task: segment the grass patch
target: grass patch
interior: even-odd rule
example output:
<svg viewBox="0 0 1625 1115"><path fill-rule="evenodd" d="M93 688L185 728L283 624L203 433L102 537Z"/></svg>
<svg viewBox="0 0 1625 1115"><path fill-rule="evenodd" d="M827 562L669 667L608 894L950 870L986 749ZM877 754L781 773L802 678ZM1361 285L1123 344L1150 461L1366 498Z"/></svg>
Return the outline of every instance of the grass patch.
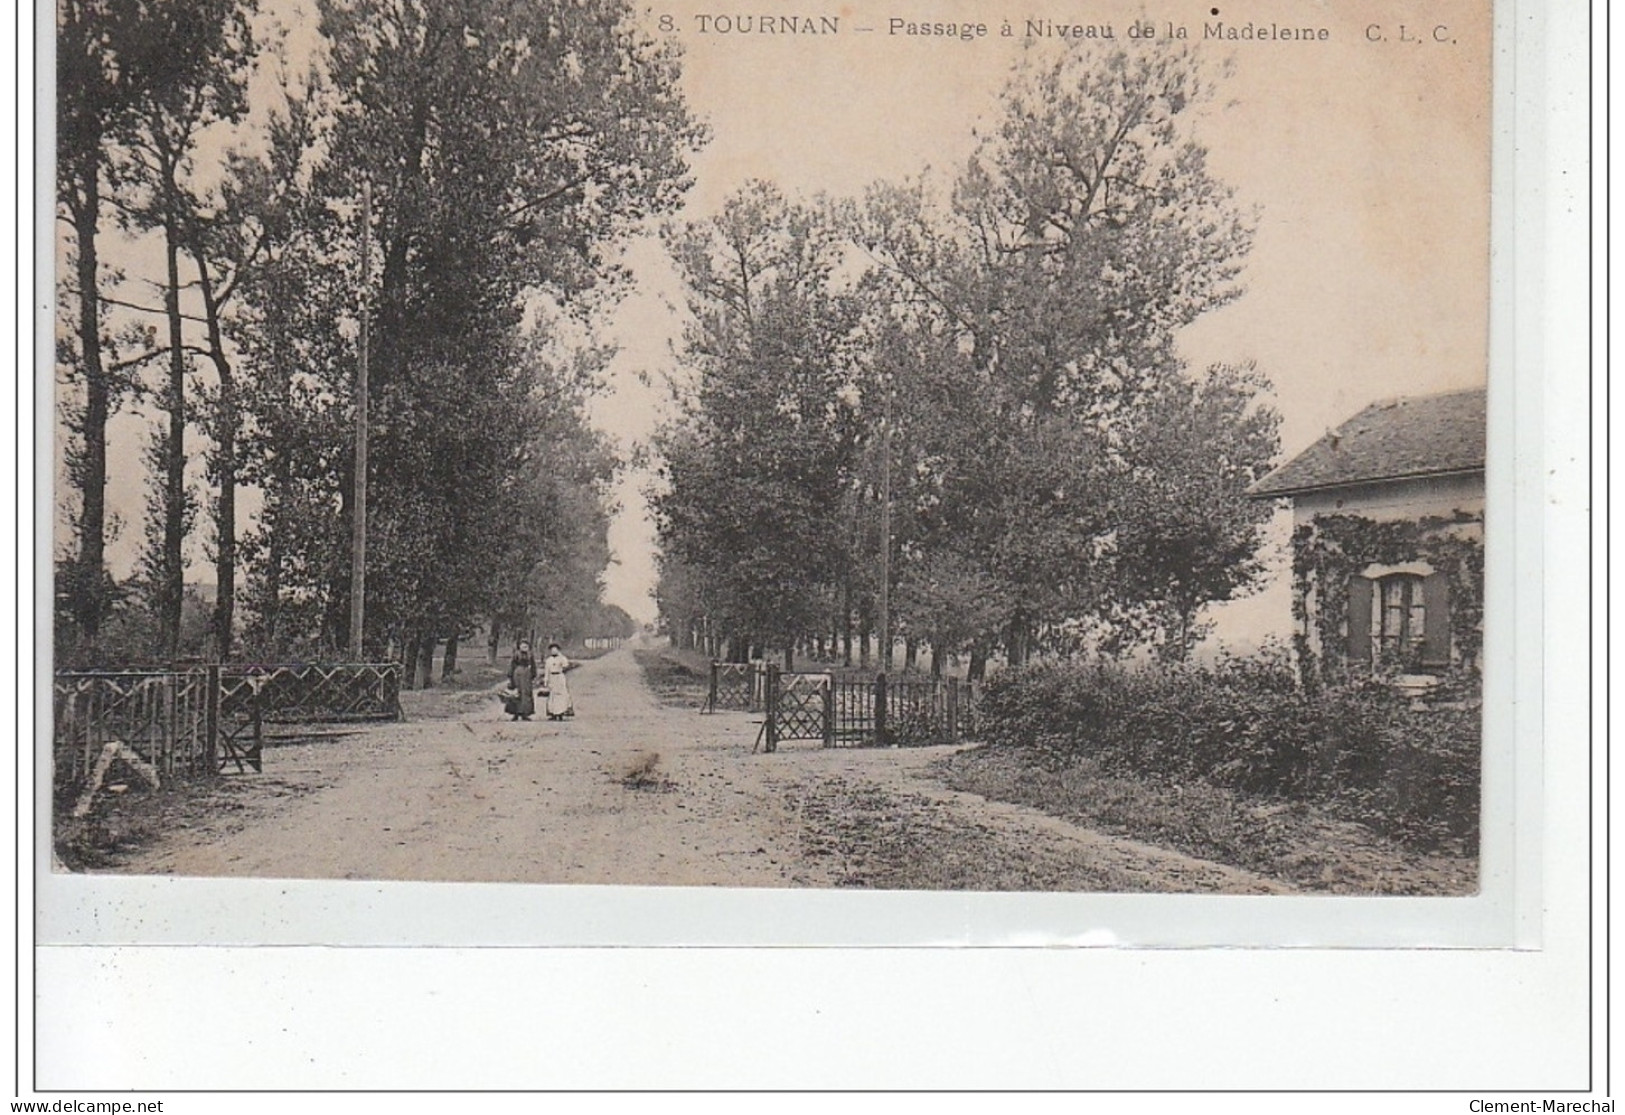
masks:
<svg viewBox="0 0 1625 1115"><path fill-rule="evenodd" d="M1476 853L1479 831L1481 708L1475 699L1416 702L1377 680L1308 689L1298 686L1289 661L1279 657L1225 660L1211 668L1129 668L1099 664L1042 664L1011 672L990 683L977 708L983 742L1063 768L1087 759L1096 771L1148 785L1176 786L1193 793L1199 784L1243 800L1304 804L1367 827L1419 853L1461 856Z"/></svg>
<svg viewBox="0 0 1625 1115"><path fill-rule="evenodd" d="M703 707L709 691L710 661L696 653L663 648L651 650L641 649L632 651L634 659L642 671L645 682L661 704L670 707L697 709Z"/></svg>
<svg viewBox="0 0 1625 1115"><path fill-rule="evenodd" d="M68 789L57 793L53 811L53 853L58 864L67 871L86 872L117 869L132 855L170 832L187 830L217 834L237 830L272 799L298 798L316 788L269 776L257 775L205 777L170 784L154 791L134 781L114 780L129 787L123 792L99 795L87 817L72 817L74 794Z"/></svg>
<svg viewBox="0 0 1625 1115"><path fill-rule="evenodd" d="M990 826L957 818L947 806L919 795L889 793L872 784L833 777L794 787L786 797L790 811L798 817L801 854L809 863L823 865L834 886L842 888L900 890L1141 892L1159 889L1152 880L1093 862L1075 850L1038 843L1020 843L1005 839Z"/></svg>
<svg viewBox="0 0 1625 1115"><path fill-rule="evenodd" d="M932 772L951 788L1030 807L1090 829L1164 847L1268 877L1304 890L1332 893L1418 895L1474 893L1477 885L1477 857L1422 854L1307 803L1262 799L1196 780L1183 784L1125 777L1090 759L1045 757L1012 749L979 748L950 755L936 763Z"/></svg>

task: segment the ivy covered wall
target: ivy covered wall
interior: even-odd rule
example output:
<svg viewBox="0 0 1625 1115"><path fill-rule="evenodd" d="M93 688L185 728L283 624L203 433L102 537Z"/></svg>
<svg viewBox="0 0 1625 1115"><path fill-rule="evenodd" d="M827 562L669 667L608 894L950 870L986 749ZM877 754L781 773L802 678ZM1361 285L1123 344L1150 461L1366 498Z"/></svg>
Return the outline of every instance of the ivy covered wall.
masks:
<svg viewBox="0 0 1625 1115"><path fill-rule="evenodd" d="M1293 589L1294 647L1305 683L1342 681L1365 670L1401 669L1405 666L1375 658L1366 663L1350 653L1350 585L1367 567L1426 562L1448 585L1448 668L1477 673L1482 644L1484 578L1482 514L1457 511L1454 515L1382 522L1354 514L1321 514L1295 528L1293 539Z"/></svg>

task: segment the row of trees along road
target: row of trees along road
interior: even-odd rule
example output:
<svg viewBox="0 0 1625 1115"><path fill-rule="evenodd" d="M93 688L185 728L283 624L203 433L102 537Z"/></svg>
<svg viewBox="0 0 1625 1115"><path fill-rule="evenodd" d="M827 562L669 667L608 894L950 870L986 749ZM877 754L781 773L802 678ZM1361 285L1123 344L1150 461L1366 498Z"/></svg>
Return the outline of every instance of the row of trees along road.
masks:
<svg viewBox="0 0 1625 1115"><path fill-rule="evenodd" d="M411 658L473 628L548 631L595 619L615 459L582 410L607 354L560 341L614 298L626 278L607 262L611 245L635 224L673 211L687 185L686 156L704 137L678 96L676 57L638 34L623 0L312 0L318 28L281 26L253 0L58 0L58 208L66 264L59 275L59 391L70 538L57 559L59 662L103 663L198 653L269 658L334 655L348 644L357 331L363 297L372 312L366 646L375 655L392 645ZM107 507L109 429L121 412L147 421L152 482L139 571L121 583L108 573L108 539L127 523ZM201 542L214 567L217 595L208 617L187 616L186 547ZM361 221L368 220L377 263L364 277L357 266ZM248 490L258 506L241 533L238 496ZM372 212L361 212L362 181L371 182ZM200 449L206 476L187 470Z"/></svg>
<svg viewBox="0 0 1625 1115"><path fill-rule="evenodd" d="M717 217L669 231L692 311L676 394L686 404L658 439L665 470L652 494L663 548L659 600L664 622L679 641L734 655L799 647L851 657L854 625L865 657L880 595L882 503L889 487L889 610L912 663L919 645L932 647L934 668L950 653L968 653L973 677L996 651L1018 665L1039 648L1116 652L1148 644L1169 660L1184 658L1203 634L1200 608L1243 592L1257 579L1262 526L1270 513L1243 496L1278 453L1277 415L1262 399L1268 385L1252 367L1186 367L1174 345L1182 328L1236 298L1255 219L1211 173L1193 127L1217 89L1191 55L1170 48L1074 53L1020 72L1005 91L998 124L945 190L926 179L874 186L860 202L796 201L759 182L736 194Z"/></svg>

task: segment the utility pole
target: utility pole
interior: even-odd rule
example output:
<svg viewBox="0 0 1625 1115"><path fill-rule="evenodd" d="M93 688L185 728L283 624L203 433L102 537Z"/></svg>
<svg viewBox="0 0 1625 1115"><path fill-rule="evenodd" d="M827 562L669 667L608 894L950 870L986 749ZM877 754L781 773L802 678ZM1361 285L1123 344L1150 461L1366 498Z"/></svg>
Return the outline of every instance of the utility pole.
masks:
<svg viewBox="0 0 1625 1115"><path fill-rule="evenodd" d="M892 635L889 610L891 535L891 464L892 384L889 376L884 389L882 439L880 531L881 540L878 616L882 673L889 673L892 667Z"/></svg>
<svg viewBox="0 0 1625 1115"><path fill-rule="evenodd" d="M370 180L364 179L362 185L360 245L360 323L355 401L355 440L350 624L350 659L357 662L363 660L363 637L365 613L365 585L368 453L368 393L370 325L369 297L370 287Z"/></svg>

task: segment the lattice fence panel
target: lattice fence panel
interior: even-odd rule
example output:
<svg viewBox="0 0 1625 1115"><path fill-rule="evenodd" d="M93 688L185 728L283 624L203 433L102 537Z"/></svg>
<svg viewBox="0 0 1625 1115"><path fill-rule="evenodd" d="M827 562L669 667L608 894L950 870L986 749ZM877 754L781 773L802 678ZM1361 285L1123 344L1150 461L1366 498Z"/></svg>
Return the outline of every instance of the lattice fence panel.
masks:
<svg viewBox="0 0 1625 1115"><path fill-rule="evenodd" d="M776 713L776 735L779 740L800 739L823 739L825 734L825 691L831 682L828 674L781 674L779 678L778 699Z"/></svg>
<svg viewBox="0 0 1625 1115"><path fill-rule="evenodd" d="M319 722L398 719L401 713L399 700L402 666L397 663L328 664L299 664L236 668L222 674L222 715L229 709L236 715L246 706L256 703L262 720L277 722Z"/></svg>
<svg viewBox="0 0 1625 1115"><path fill-rule="evenodd" d="M755 711L761 708L761 684L759 676L762 672L756 663L715 663L713 667L715 680L714 696L709 705L712 710L723 709L742 711Z"/></svg>

